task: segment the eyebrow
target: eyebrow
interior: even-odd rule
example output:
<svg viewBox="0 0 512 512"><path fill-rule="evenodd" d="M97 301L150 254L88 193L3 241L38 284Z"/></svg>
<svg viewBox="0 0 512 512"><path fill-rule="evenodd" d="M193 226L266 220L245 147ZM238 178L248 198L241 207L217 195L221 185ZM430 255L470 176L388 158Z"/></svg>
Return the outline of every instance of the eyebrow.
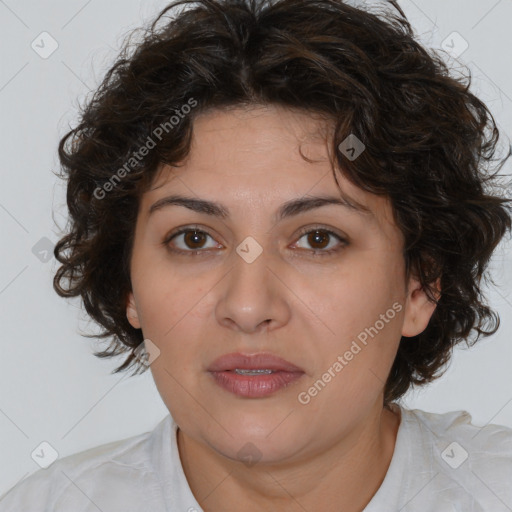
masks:
<svg viewBox="0 0 512 512"><path fill-rule="evenodd" d="M287 218L315 209L328 205L336 205L341 206L368 218L375 217L372 211L367 207L349 197L343 195L339 197L331 196L307 196L288 201L281 205L276 216L276 221L280 221ZM177 195L171 195L160 199L153 204L149 209L149 215L167 206L176 205L184 207L196 212L224 219L228 218L230 215L229 209L220 203L202 199Z"/></svg>

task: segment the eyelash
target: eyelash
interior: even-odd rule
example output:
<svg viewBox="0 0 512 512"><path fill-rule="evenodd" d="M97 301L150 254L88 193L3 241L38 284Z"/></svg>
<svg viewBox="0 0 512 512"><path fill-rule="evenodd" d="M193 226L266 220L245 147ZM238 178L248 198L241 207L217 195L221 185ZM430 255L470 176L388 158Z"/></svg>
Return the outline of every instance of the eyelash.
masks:
<svg viewBox="0 0 512 512"><path fill-rule="evenodd" d="M328 256L338 252L348 245L349 242L336 233L322 226L319 226L300 229L298 241L305 235L317 231L323 232L338 239L341 245L333 249L326 250L318 249L309 251L313 257L319 257ZM175 231L166 236L162 244L168 247L173 252L189 256L194 256L201 255L201 253L206 253L212 249L185 250L173 248L168 245L172 240L180 235L190 232L198 232L206 235L213 239L213 237L206 231L198 227L190 226L186 226Z"/></svg>

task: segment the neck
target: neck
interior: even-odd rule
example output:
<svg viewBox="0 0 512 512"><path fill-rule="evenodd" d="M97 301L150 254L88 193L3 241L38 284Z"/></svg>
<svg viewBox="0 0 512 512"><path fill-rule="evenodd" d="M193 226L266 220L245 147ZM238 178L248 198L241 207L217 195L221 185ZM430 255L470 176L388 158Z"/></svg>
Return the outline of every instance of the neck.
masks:
<svg viewBox="0 0 512 512"><path fill-rule="evenodd" d="M327 512L362 512L382 483L392 458L400 420L399 415L379 404L353 431L341 438L336 445L327 447L325 451L308 458L285 463L259 464L248 467L243 463L226 458L214 451L210 447L191 438L178 429L178 447L183 468L192 492L205 512L223 511L228 512L240 511L241 506L247 512L266 510L298 511L303 510L321 510Z"/></svg>

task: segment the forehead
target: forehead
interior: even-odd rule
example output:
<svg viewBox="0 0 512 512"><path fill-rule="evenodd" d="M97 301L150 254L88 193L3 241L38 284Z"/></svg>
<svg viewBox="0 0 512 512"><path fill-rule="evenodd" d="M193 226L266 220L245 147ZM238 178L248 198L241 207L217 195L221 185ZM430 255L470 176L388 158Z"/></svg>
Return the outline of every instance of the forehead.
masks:
<svg viewBox="0 0 512 512"><path fill-rule="evenodd" d="M234 214L241 218L251 212L274 214L283 203L306 196L345 196L374 213L367 220L379 224L384 229L386 225L394 226L389 198L368 193L353 184L338 171L337 178L341 192L333 177L328 151L329 136L331 127L328 121L309 113L271 106L263 106L258 108L244 109L216 110L201 114L194 121L192 140L189 155L176 167L165 165L161 166L148 191L144 194L142 204L146 212L157 201L173 193L223 203ZM309 161L302 158L300 151Z"/></svg>

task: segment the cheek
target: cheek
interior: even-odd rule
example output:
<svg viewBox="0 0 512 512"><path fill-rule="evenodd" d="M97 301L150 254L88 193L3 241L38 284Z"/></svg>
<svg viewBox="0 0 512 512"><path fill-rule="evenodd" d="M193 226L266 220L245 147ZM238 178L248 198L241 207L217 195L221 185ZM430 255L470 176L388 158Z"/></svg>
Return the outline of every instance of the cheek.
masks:
<svg viewBox="0 0 512 512"><path fill-rule="evenodd" d="M132 279L133 287L143 331L145 336L165 340L172 336L179 324L186 324L191 329L190 320L197 319L203 306L202 302L208 289L205 285L205 281L200 275L185 275L179 272L179 268L174 267L168 263L160 265L158 261L153 261L142 268L141 272L132 271Z"/></svg>
<svg viewBox="0 0 512 512"><path fill-rule="evenodd" d="M390 262L361 258L337 273L314 283L309 289L311 310L319 315L334 334L331 338L346 341L347 337L355 337L363 330L372 326L392 307L393 303L398 302L403 305L405 297L400 291L403 285L400 279L400 267ZM396 316L396 311L391 311L389 315Z"/></svg>
<svg viewBox="0 0 512 512"><path fill-rule="evenodd" d="M161 357L154 363L156 371L165 378L164 367L173 374L187 373L197 362L197 356L204 349L206 324L212 307L208 298L208 287L204 286L204 279L196 278L188 279L168 271L156 279L149 279L137 288L138 309L142 314L142 329L144 337L150 339L159 348Z"/></svg>
<svg viewBox="0 0 512 512"><path fill-rule="evenodd" d="M405 296L400 292L402 285L400 278L401 267L392 262L376 262L372 265L365 261L353 266L350 272L341 272L329 281L324 280L321 287L315 287L312 293L311 309L317 307L318 315L329 328L328 336L322 336L323 342L317 349L322 352L322 367L317 368L316 379L328 380L331 392L324 395L327 401L342 397L353 399L364 399L365 394L378 393L384 384L396 354L401 336L401 320L403 315Z"/></svg>

